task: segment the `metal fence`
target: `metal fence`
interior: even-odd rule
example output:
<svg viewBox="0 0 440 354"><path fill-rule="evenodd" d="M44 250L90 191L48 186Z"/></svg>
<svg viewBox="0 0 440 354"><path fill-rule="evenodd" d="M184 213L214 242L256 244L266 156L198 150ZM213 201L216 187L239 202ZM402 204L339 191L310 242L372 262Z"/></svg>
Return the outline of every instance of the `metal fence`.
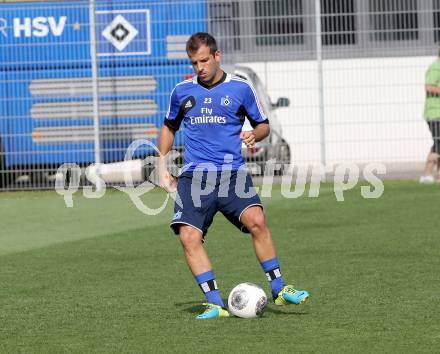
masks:
<svg viewBox="0 0 440 354"><path fill-rule="evenodd" d="M54 184L57 169L65 163L74 164L83 169L94 163L103 163L103 169L124 160L129 145L136 139L148 139L154 144L168 106L168 97L174 85L193 74L185 54L185 41L192 32L209 30L217 37L226 67L253 82L272 123L274 133L270 140L253 151L244 151L249 161L256 159L259 167L271 156L280 162L298 165L357 163L382 162L389 165L398 163L419 167L433 142L422 117L424 97L424 74L429 64L436 58L440 33L440 0L246 0L238 1L184 0L150 1L99 1L7 3L0 4L0 186L1 190L16 189L51 188ZM135 151L133 158L142 158L155 152L148 145ZM176 135L176 149L183 145L183 133Z"/></svg>

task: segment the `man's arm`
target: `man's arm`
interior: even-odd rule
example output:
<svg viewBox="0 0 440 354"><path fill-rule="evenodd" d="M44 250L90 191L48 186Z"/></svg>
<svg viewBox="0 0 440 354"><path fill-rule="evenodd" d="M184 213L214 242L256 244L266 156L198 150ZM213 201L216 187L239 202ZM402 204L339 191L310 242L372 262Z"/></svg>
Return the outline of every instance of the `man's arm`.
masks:
<svg viewBox="0 0 440 354"><path fill-rule="evenodd" d="M255 141L257 142L262 140L268 136L270 132L270 128L269 124L265 123L261 123L257 125L252 132L255 137Z"/></svg>
<svg viewBox="0 0 440 354"><path fill-rule="evenodd" d="M240 137L247 147L250 148L254 147L255 143L262 140L268 136L270 132L270 128L269 124L265 123L260 123L251 131L245 131L241 132Z"/></svg>
<svg viewBox="0 0 440 354"><path fill-rule="evenodd" d="M426 92L436 94L440 94L440 87L439 87L432 85L425 85L425 90Z"/></svg>
<svg viewBox="0 0 440 354"><path fill-rule="evenodd" d="M241 132L240 137L241 139L248 148L254 147L255 143L262 140L268 136L270 132L269 122L267 118L261 108L258 98L253 87L251 83L246 82L243 93L243 98L242 105L239 107L238 114L241 114L247 117L253 129L252 131Z"/></svg>
<svg viewBox="0 0 440 354"><path fill-rule="evenodd" d="M167 166L167 161L168 155L172 148L174 141L175 135L175 131L170 128L164 124L160 132L159 139L159 170L160 186L169 192L174 192L177 187L177 182L175 178L169 173Z"/></svg>

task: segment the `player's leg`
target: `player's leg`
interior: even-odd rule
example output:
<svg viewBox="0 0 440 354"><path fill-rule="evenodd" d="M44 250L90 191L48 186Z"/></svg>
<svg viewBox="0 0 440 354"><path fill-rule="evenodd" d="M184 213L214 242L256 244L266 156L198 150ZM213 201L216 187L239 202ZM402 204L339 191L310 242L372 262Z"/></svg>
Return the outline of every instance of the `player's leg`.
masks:
<svg viewBox="0 0 440 354"><path fill-rule="evenodd" d="M250 206L249 208L245 209L241 216L241 222L251 234L254 248L258 260L261 262L265 260L273 258L276 256L276 252L273 240L269 229L266 224L264 214L262 208L259 206Z"/></svg>
<svg viewBox="0 0 440 354"><path fill-rule="evenodd" d="M279 263L271 233L265 221L261 200L253 187L253 183L251 178L247 173L240 170L231 174L228 196L219 198L219 210L224 214L226 218L243 232L251 233L256 256L268 278L271 288L273 297L276 304L282 305L290 303L300 303L307 299L308 295L307 291L297 291L290 285L286 286L281 273Z"/></svg>
<svg viewBox="0 0 440 354"><path fill-rule="evenodd" d="M439 167L438 162L440 150L440 121L429 121L427 123L431 133L433 140L433 145L427 157L423 174L418 181L421 183L434 183L433 172L434 166L437 164L438 177L440 177Z"/></svg>
<svg viewBox="0 0 440 354"><path fill-rule="evenodd" d="M437 171L436 181L440 183L440 120L435 120L433 123L433 128L432 132L433 140L433 145L432 152L435 153L436 157Z"/></svg>
<svg viewBox="0 0 440 354"><path fill-rule="evenodd" d="M437 155L437 183L439 183L440 181L440 156L438 153Z"/></svg>
<svg viewBox="0 0 440 354"><path fill-rule="evenodd" d="M251 206L242 213L240 221L252 235L252 240L256 256L266 274L271 287L273 297L276 298L278 294L284 287L285 283L280 271L279 263L274 244L270 231L266 224L264 214L262 208L258 206Z"/></svg>
<svg viewBox="0 0 440 354"><path fill-rule="evenodd" d="M252 240L256 255L265 273L270 284L273 298L277 305L286 305L290 303L300 304L307 300L309 296L308 292L303 290L297 290L291 285L285 285L280 269L279 261L276 255L276 251L270 231L266 223L264 214L262 208L258 206L251 206L243 211L240 219L244 226L248 229L252 236Z"/></svg>
<svg viewBox="0 0 440 354"><path fill-rule="evenodd" d="M193 178L191 173L181 174L178 181L176 202L174 208L174 216L170 225L173 230L179 237L187 263L197 283L203 292L208 303L207 310L196 318L202 319L209 318L224 317L228 315L227 311L223 309L224 305L219 292L210 259L203 245L203 240L216 212L215 199L212 195L204 195L201 199L201 205L195 206L191 193Z"/></svg>
<svg viewBox="0 0 440 354"><path fill-rule="evenodd" d="M203 247L202 234L199 230L187 225L181 225L179 228L179 238L182 245L186 260L191 272L195 275L199 274L204 273L212 269L211 262L205 248Z"/></svg>
<svg viewBox="0 0 440 354"><path fill-rule="evenodd" d="M427 157L423 174L420 178L419 182L422 183L431 183L434 181L433 174L433 170L435 165L436 165L438 158L438 154L434 153L435 152L430 152Z"/></svg>
<svg viewBox="0 0 440 354"><path fill-rule="evenodd" d="M225 307L220 295L214 273L212 269L212 265L207 252L203 245L203 237L200 231L191 226L185 225L181 225L179 228L179 236L184 252L187 263L197 283L203 292L208 303L209 304L205 312L196 317L200 319L221 317L225 317L228 315L227 311L223 309Z"/></svg>

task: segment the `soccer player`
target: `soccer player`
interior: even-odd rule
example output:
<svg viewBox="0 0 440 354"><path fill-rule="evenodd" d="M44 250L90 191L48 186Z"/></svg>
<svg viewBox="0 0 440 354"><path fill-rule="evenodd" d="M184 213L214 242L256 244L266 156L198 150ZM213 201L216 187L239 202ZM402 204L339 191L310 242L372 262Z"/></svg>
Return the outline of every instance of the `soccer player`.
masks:
<svg viewBox="0 0 440 354"><path fill-rule="evenodd" d="M251 233L255 253L269 281L275 305L301 304L309 297L308 292L297 290L291 285L285 285L271 234L266 224L261 202L253 187L251 177L243 170L244 162L241 153L242 141L250 149L255 143L267 137L270 131L269 122L262 110L254 89L248 81L224 72L220 65L221 55L214 38L209 33L195 33L188 40L186 46L187 53L196 74L192 79L186 80L176 85L171 94L168 110L159 137L160 164L159 169L161 186L169 192L177 191L174 215L170 226L180 239L188 265L207 300L206 309L196 319L228 317L229 314L220 296L211 261L202 243L217 211L222 212L227 219L242 231ZM184 127L184 169L177 181L168 171L166 165L167 154L172 150L175 134L183 121ZM244 117L249 118L253 131L241 132Z"/></svg>

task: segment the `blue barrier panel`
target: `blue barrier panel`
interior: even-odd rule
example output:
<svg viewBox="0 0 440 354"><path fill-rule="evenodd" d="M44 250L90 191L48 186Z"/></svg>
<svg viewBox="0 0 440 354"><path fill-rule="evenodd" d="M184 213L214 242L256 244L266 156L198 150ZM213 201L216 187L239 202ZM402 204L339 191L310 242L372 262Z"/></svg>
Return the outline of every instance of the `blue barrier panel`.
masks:
<svg viewBox="0 0 440 354"><path fill-rule="evenodd" d="M192 32L207 30L205 0L187 5L180 2L163 2L150 0L145 2L124 2L123 4L106 1L97 3L95 14L96 23L97 53L100 65L125 65L164 64L171 60L175 61L186 60L183 44ZM41 68L90 65L89 6L88 2L53 2L55 3L0 4L0 60L0 69L31 67Z"/></svg>
<svg viewBox="0 0 440 354"><path fill-rule="evenodd" d="M23 68L24 65L38 67L73 65L90 60L88 13L88 2L48 3L6 4L0 5L0 24L5 26L4 31L0 31L1 44L1 68Z"/></svg>
<svg viewBox="0 0 440 354"><path fill-rule="evenodd" d="M8 131L8 117L7 104L9 99L8 94L8 92L6 88L6 73L0 71L0 137L5 137ZM4 149L4 147L5 146L0 147L0 148ZM0 143L2 143L1 138L0 139Z"/></svg>
<svg viewBox="0 0 440 354"><path fill-rule="evenodd" d="M21 98L7 101L8 114L4 120L11 138L7 147L9 152L6 160L7 166L38 164L59 164L65 162L90 163L94 161L92 84L90 69L77 69L75 70L49 70L8 72L8 81L5 88L12 96ZM104 162L121 161L124 157L128 146L133 140L143 138L155 142L165 114L168 108L169 95L175 83L184 79L193 70L187 65L174 65L172 66L154 66L111 68L99 69L100 115L102 151ZM182 145L182 132L176 135L176 146ZM148 150L144 149L137 152L136 157L146 154Z"/></svg>
<svg viewBox="0 0 440 354"><path fill-rule="evenodd" d="M75 2L11 4L0 5L0 40L1 106L0 137L5 153L6 166L58 165L65 162L86 164L94 162L93 116L89 26L89 3L85 1ZM186 2L150 0L119 3L106 1L97 2L96 13L96 26L100 104L101 140L102 159L105 163L123 160L128 145L135 139L146 138L155 142L167 108L170 93L175 84L191 75L192 71L185 51L185 42L192 32L207 30L206 6L205 1ZM180 131L176 136L176 146L183 145L183 135ZM151 153L145 148L138 151L136 157Z"/></svg>

